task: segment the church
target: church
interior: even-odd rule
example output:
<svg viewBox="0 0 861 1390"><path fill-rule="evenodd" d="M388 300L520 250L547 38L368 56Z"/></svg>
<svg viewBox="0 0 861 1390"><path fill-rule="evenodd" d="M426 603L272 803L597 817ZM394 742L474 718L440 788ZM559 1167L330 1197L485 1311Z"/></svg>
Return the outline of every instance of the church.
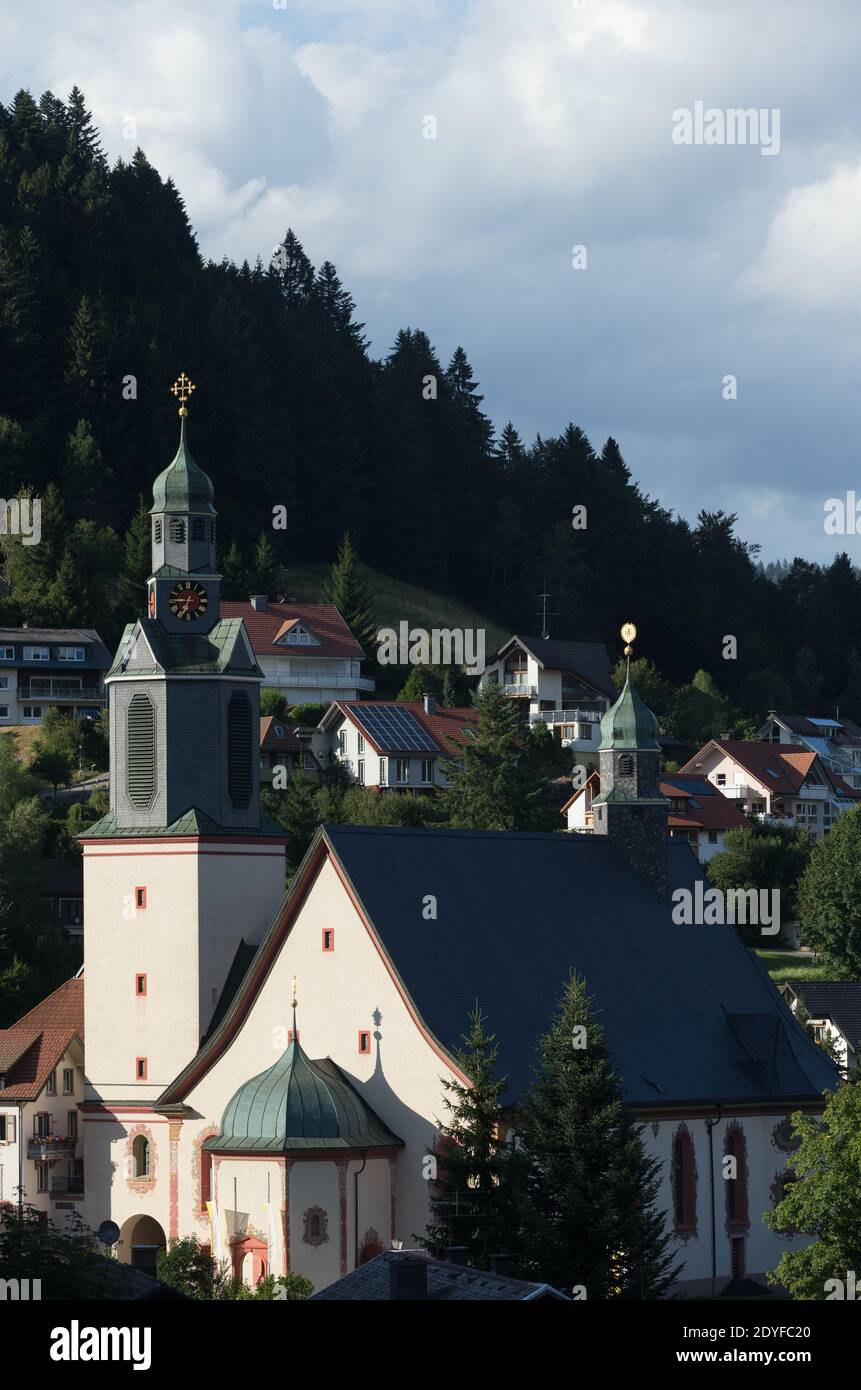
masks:
<svg viewBox="0 0 861 1390"><path fill-rule="evenodd" d="M629 682L601 721L600 776L592 836L322 826L285 895L283 834L259 814L259 668L241 618L221 617L213 484L191 457L183 389L179 449L152 489L152 569L139 620L127 627L108 677L111 758L110 811L83 834L85 1090L79 1105L85 1176L82 1216L94 1230L107 1219L119 1226L118 1259L148 1268L170 1239L194 1234L248 1282L290 1271L307 1276L318 1291L387 1249L414 1246L428 1219L427 1163L445 1113L442 1079L460 1076L454 1055L477 997L497 1040L512 1099L528 1084L534 1050L571 969L586 977L648 1152L663 1162L660 1198L682 1267L681 1291L715 1293L733 1277L762 1275L798 1237L770 1232L761 1220L783 1192L793 1110L819 1111L838 1074L795 1021L762 967L730 927L673 925L669 894L702 876L687 845L667 840L656 722ZM727 1154L738 1160L734 1184L721 1177Z"/></svg>

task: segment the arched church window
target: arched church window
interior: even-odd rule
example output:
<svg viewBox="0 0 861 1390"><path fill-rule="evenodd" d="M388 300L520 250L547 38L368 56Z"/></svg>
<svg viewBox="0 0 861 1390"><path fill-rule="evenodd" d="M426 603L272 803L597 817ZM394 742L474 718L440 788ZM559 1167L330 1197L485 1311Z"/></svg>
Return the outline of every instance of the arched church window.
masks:
<svg viewBox="0 0 861 1390"><path fill-rule="evenodd" d="M232 804L238 809L246 807L250 802L253 785L253 765L254 753L252 735L252 709L250 700L245 692L233 692L228 705L227 733L228 737L228 791Z"/></svg>
<svg viewBox="0 0 861 1390"><path fill-rule="evenodd" d="M195 518L192 522L192 540L197 541L203 541L205 538L205 524L202 518Z"/></svg>
<svg viewBox="0 0 861 1390"><path fill-rule="evenodd" d="M150 698L146 693L138 692L132 696L127 713L127 786L129 798L133 805L143 808L151 803L155 789L155 710Z"/></svg>
<svg viewBox="0 0 861 1390"><path fill-rule="evenodd" d="M148 1178L150 1174L150 1146L147 1137L141 1134L135 1137L132 1147L132 1176L137 1179Z"/></svg>
<svg viewBox="0 0 861 1390"><path fill-rule="evenodd" d="M676 1131L673 1141L672 1183L674 1227L677 1234L690 1234L696 1231L696 1182L693 1143L690 1133L685 1125L681 1125Z"/></svg>
<svg viewBox="0 0 861 1390"><path fill-rule="evenodd" d="M184 519L177 517L173 517L170 521L170 538L172 542L179 543L184 543L186 538L186 525Z"/></svg>
<svg viewBox="0 0 861 1390"><path fill-rule="evenodd" d="M726 1130L724 1142L724 1159L731 1158L733 1162L725 1165L726 1215L727 1226L734 1229L746 1229L748 1224L747 1167L746 1142L744 1134L740 1124L733 1122Z"/></svg>
<svg viewBox="0 0 861 1390"><path fill-rule="evenodd" d="M620 775L627 776L633 775L634 769L634 761L632 755L625 753L620 756L619 761L619 771Z"/></svg>
<svg viewBox="0 0 861 1390"><path fill-rule="evenodd" d="M157 544L161 543L162 537L162 522L161 518L155 518L153 522L153 534L155 543Z"/></svg>

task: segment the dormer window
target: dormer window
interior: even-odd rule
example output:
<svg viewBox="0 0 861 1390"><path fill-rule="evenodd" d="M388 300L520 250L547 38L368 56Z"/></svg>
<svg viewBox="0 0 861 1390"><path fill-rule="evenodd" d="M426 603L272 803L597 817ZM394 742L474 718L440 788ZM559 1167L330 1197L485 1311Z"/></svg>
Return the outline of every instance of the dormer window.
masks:
<svg viewBox="0 0 861 1390"><path fill-rule="evenodd" d="M170 540L175 543L184 543L186 539L186 524L183 518L176 517L170 519Z"/></svg>

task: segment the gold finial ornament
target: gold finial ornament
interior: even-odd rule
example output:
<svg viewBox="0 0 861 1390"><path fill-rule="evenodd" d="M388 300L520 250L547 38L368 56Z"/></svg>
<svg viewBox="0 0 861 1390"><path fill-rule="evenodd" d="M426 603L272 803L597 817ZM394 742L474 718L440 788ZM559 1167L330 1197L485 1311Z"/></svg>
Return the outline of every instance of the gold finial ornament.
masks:
<svg viewBox="0 0 861 1390"><path fill-rule="evenodd" d="M180 402L179 416L183 417L187 416L188 412L185 403L196 388L184 371L170 389L171 391Z"/></svg>
<svg viewBox="0 0 861 1390"><path fill-rule="evenodd" d="M627 622L622 626L620 634L625 642L624 655L629 659L633 654L633 647L631 645L636 638L637 632L636 626L631 622Z"/></svg>
<svg viewBox="0 0 861 1390"><path fill-rule="evenodd" d="M297 979L295 975L292 979L292 1006L295 1010L297 1006Z"/></svg>

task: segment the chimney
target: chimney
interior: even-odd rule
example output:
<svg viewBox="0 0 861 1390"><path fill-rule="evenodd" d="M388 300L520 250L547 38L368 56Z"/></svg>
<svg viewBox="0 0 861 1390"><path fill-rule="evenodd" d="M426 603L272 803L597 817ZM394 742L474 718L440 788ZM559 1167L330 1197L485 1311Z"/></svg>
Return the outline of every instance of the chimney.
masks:
<svg viewBox="0 0 861 1390"><path fill-rule="evenodd" d="M427 715L435 715L437 711L437 698L431 695L425 694L423 698L424 710Z"/></svg>
<svg viewBox="0 0 861 1390"><path fill-rule="evenodd" d="M468 1247L464 1246L451 1246L447 1248L446 1255L447 1262L457 1265L464 1266L468 1265Z"/></svg>
<svg viewBox="0 0 861 1390"><path fill-rule="evenodd" d="M268 598L267 594L251 594L250 601L253 609L259 612L266 611Z"/></svg>
<svg viewBox="0 0 861 1390"><path fill-rule="evenodd" d="M427 1301L427 1279L428 1263L423 1257L409 1255L397 1255L389 1261L389 1301Z"/></svg>

